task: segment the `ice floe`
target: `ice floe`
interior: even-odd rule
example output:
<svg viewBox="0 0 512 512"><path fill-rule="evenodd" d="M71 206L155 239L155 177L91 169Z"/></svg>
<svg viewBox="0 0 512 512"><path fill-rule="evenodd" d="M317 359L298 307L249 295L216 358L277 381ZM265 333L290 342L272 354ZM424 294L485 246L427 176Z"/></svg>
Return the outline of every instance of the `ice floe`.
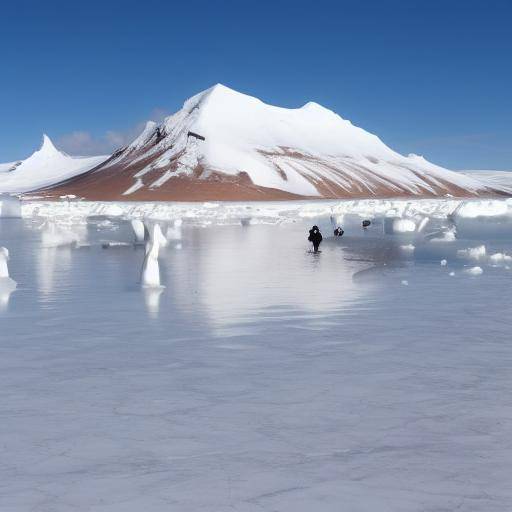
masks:
<svg viewBox="0 0 512 512"><path fill-rule="evenodd" d="M457 255L459 258L470 259L480 260L485 259L487 254L485 245L481 245L476 247L460 250L457 251Z"/></svg>
<svg viewBox="0 0 512 512"><path fill-rule="evenodd" d="M158 261L160 247L167 245L167 241L161 231L159 224L155 224L152 229L150 239L146 245L146 252L143 264L142 271L141 283L143 287L153 288L157 288L161 287L159 262Z"/></svg>
<svg viewBox="0 0 512 512"><path fill-rule="evenodd" d="M473 276L478 276L482 274L483 273L483 269L479 266L475 266L465 270L466 273Z"/></svg>
<svg viewBox="0 0 512 512"><path fill-rule="evenodd" d="M16 196L8 194L0 194L0 217L7 218L21 218L21 203L20 199Z"/></svg>
<svg viewBox="0 0 512 512"><path fill-rule="evenodd" d="M139 219L132 219L131 224L134 234L134 243L137 245L144 245L149 238L149 233L146 227L143 222Z"/></svg>

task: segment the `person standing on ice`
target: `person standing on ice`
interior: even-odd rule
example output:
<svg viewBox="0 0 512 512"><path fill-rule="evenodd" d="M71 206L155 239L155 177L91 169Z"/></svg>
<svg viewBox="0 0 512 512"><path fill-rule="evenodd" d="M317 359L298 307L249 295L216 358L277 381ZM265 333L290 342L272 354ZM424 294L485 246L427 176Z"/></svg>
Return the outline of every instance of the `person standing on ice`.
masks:
<svg viewBox="0 0 512 512"><path fill-rule="evenodd" d="M318 226L314 225L309 231L309 235L308 240L309 241L313 243L314 252L317 253L321 242L323 238Z"/></svg>

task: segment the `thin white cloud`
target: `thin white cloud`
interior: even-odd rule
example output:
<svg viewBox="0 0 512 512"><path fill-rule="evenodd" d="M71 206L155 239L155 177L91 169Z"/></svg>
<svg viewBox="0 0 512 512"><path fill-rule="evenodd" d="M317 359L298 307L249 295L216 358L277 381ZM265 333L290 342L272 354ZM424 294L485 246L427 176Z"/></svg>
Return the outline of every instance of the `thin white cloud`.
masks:
<svg viewBox="0 0 512 512"><path fill-rule="evenodd" d="M62 150L71 155L78 156L107 155L128 144L136 138L144 128L146 121L139 123L125 130L109 130L99 136L95 136L87 131L77 130L63 135L55 141L57 146ZM159 123L170 114L165 109L155 108L151 113L149 119Z"/></svg>

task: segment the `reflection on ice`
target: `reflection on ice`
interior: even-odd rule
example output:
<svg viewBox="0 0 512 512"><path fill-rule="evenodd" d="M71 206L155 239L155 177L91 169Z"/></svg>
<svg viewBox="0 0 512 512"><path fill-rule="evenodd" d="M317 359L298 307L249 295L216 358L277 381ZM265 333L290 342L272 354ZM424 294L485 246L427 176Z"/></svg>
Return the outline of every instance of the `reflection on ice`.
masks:
<svg viewBox="0 0 512 512"><path fill-rule="evenodd" d="M37 258L37 266L38 286L40 295L44 298L52 296L55 290L56 283L61 275L67 272L71 266L72 254L71 247L42 247L38 253Z"/></svg>
<svg viewBox="0 0 512 512"><path fill-rule="evenodd" d="M0 309L4 310L7 307L11 293L16 289L17 283L10 277L8 267L9 253L8 249L4 247L0 247Z"/></svg>
<svg viewBox="0 0 512 512"><path fill-rule="evenodd" d="M293 228L254 226L249 231L242 229L229 229L201 230L195 234L204 240L192 240L193 247L190 254L174 261L168 270L175 292L176 300L186 309L190 309L190 289L197 289L200 304L214 325L222 326L254 320L257 315L270 317L276 307L305 310L309 315L322 314L352 306L368 293L367 287L359 285L352 280L352 274L362 267L368 266L368 262L355 261L354 254L345 255L343 250L327 250L317 255L309 253L306 238L302 228L294 228L294 236L284 236L283 229L289 231ZM209 247L208 251L199 250L199 246L205 244Z"/></svg>
<svg viewBox="0 0 512 512"><path fill-rule="evenodd" d="M8 307L11 294L15 291L16 285L12 283L9 283L0 279L0 311L5 311Z"/></svg>
<svg viewBox="0 0 512 512"><path fill-rule="evenodd" d="M338 510L347 499L361 510L469 510L483 512L511 510L512 501L507 486L512 468L512 430L508 389L512 388L510 331L512 326L505 307L511 300L511 240L488 238L485 229L475 241L462 238L459 228L451 240L433 241L426 235L450 231L449 205L420 204L394 208L396 214L421 225L420 209L429 220L424 231L384 234L384 212L365 217L347 211L343 218L344 236L333 238L328 211L321 255L308 253L307 229L324 218L291 219L258 226L258 206L243 212L257 223L241 227L242 210L235 225L204 228L185 222L182 229L183 250L161 250L158 259L165 291L137 286L144 250L133 246L133 232L128 219L87 219L88 250L68 246L43 248L34 221L0 221L1 243L11 250L10 272L19 284L6 312L1 312L2 466L16 470L4 472L3 501L14 510L39 510L45 505L53 510L125 510L127 503L139 510ZM485 257L477 259L456 255L485 245ZM125 250L101 250L105 242L130 244ZM221 205L210 213L229 212L230 205ZM360 224L363 218L373 220L365 232ZM74 224L57 223L76 232Z"/></svg>
<svg viewBox="0 0 512 512"><path fill-rule="evenodd" d="M146 309L148 313L151 318L157 318L159 313L160 305L160 301L161 295L164 289L163 287L143 287L142 291L144 298Z"/></svg>
<svg viewBox="0 0 512 512"><path fill-rule="evenodd" d="M173 240L181 240L182 236L182 219L177 219L172 222L172 224L167 228L166 235L166 239L170 241Z"/></svg>
<svg viewBox="0 0 512 512"><path fill-rule="evenodd" d="M49 248L52 247L58 247L76 244L84 237L85 229L82 225L78 226L74 225L71 227L61 225L47 219L41 227L41 239L43 247Z"/></svg>

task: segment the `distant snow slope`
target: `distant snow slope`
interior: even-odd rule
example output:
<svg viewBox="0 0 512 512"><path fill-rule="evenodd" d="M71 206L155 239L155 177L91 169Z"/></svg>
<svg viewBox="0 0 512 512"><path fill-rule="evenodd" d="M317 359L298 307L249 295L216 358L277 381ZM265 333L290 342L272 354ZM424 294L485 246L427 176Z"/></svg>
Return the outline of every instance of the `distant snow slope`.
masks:
<svg viewBox="0 0 512 512"><path fill-rule="evenodd" d="M512 194L512 171L502 171L480 170L473 170L469 171L460 171L471 177L478 179L490 185L504 190Z"/></svg>
<svg viewBox="0 0 512 512"><path fill-rule="evenodd" d="M17 166L21 164L21 161L13 161L15 162L1 163L0 164L0 173L13 171ZM0 175L1 177L1 173Z"/></svg>
<svg viewBox="0 0 512 512"><path fill-rule="evenodd" d="M108 156L88 157L72 157L56 149L48 136L44 135L41 148L24 161L0 164L0 192L20 193L51 185L85 172L95 167L106 160Z"/></svg>
<svg viewBox="0 0 512 512"><path fill-rule="evenodd" d="M221 85L217 85L185 101L182 109L159 125L149 122L139 137L92 172L69 181L49 194L72 193L91 199L130 199L137 200L166 199L275 199L303 197L338 197L443 196L448 194L462 196L497 193L477 179L439 167L416 155L405 157L390 149L376 136L358 128L331 111L315 103L308 103L299 109L288 109L268 105L256 98L245 95Z"/></svg>

